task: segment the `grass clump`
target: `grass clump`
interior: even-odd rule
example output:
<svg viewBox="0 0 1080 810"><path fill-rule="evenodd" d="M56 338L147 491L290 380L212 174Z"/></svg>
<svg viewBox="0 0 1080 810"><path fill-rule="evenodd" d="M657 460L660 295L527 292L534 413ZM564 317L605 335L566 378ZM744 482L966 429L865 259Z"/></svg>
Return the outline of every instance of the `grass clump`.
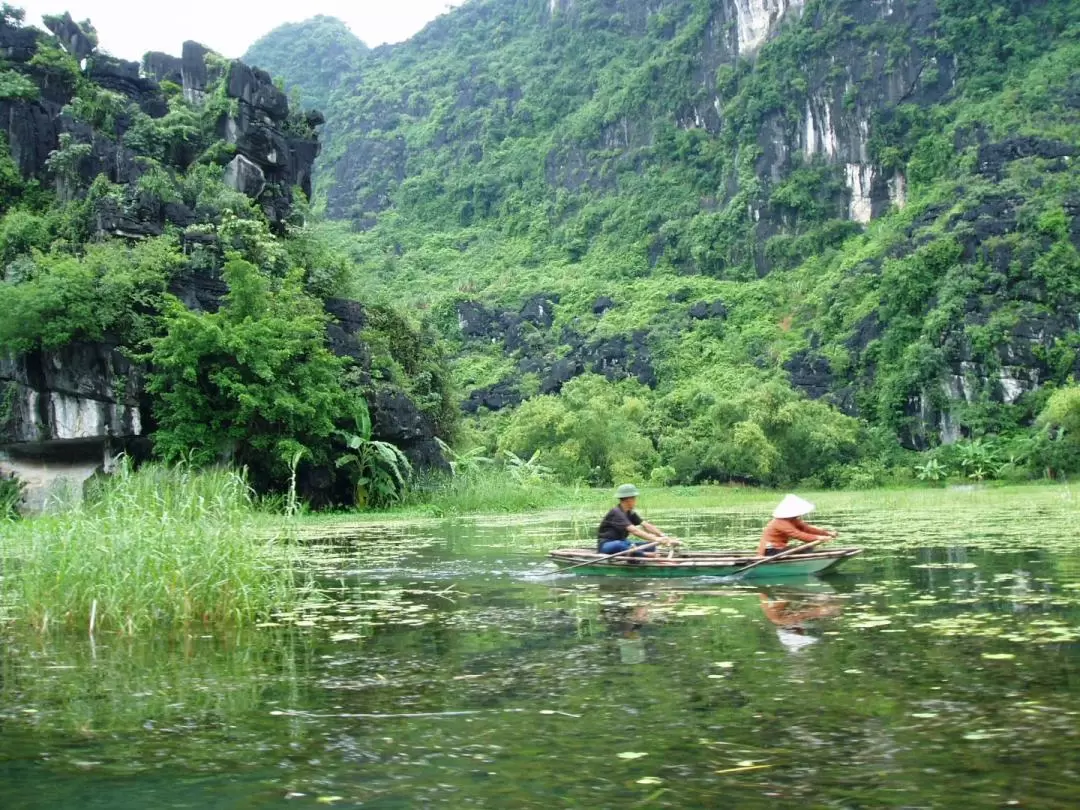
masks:
<svg viewBox="0 0 1080 810"><path fill-rule="evenodd" d="M132 634L149 627L174 627L192 624L238 625L257 621L298 601L300 594L290 547L251 531L259 518L244 474L220 469L196 471L186 466L146 466L136 472L124 461L116 475L83 502L59 514L12 524L0 539L0 563L3 567L0 594L11 618L43 631L58 626Z"/></svg>

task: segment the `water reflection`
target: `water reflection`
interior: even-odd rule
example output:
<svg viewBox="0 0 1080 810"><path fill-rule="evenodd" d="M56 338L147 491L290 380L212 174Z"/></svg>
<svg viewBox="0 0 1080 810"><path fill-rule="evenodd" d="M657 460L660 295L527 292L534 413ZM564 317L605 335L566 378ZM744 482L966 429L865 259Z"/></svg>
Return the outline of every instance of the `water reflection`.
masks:
<svg viewBox="0 0 1080 810"><path fill-rule="evenodd" d="M627 597L616 597L603 603L600 611L602 620L614 637L620 661L625 664L644 664L648 658L645 638L642 632L644 627L668 615L672 609L683 600L684 594L674 591L657 594L651 593Z"/></svg>
<svg viewBox="0 0 1080 810"><path fill-rule="evenodd" d="M777 637L786 650L792 653L799 653L807 647L820 641L820 620L839 616L843 609L843 600L820 591L801 590L789 587L761 588L759 595L761 610L767 620L776 626Z"/></svg>

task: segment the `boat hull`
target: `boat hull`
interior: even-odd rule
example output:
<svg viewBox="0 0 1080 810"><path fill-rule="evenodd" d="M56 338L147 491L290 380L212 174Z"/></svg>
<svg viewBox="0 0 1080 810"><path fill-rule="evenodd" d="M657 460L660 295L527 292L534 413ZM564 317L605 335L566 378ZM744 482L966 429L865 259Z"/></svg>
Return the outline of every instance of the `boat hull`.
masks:
<svg viewBox="0 0 1080 810"><path fill-rule="evenodd" d="M726 577L736 575L739 570L762 559L752 555L726 554L722 552L695 553L668 561L660 558L616 559L583 565L591 556L600 560L603 556L579 549L567 549L552 551L549 557L562 569L577 565L570 573L593 576L673 578L694 577ZM834 568L847 559L861 553L861 549L846 548L817 553L794 554L776 561L760 565L737 575L743 580L769 580L805 577L819 574Z"/></svg>

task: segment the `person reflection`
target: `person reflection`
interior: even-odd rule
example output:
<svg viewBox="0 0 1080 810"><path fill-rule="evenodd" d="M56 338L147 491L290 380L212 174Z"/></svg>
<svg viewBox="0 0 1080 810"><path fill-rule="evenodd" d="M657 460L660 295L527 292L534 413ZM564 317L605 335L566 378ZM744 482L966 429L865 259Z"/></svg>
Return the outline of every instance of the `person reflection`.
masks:
<svg viewBox="0 0 1080 810"><path fill-rule="evenodd" d="M819 636L813 634L814 622L819 619L838 616L842 609L842 602L826 595L792 591L763 590L758 593L764 616L777 627L778 638L787 650L795 654L820 640Z"/></svg>
<svg viewBox="0 0 1080 810"><path fill-rule="evenodd" d="M683 598L681 594L667 594L661 599L653 601L633 602L621 602L605 605L602 609L602 615L609 627L617 637L616 642L621 662L625 664L640 664L646 661L646 652L645 641L640 629L654 620L653 608L664 608L675 604Z"/></svg>

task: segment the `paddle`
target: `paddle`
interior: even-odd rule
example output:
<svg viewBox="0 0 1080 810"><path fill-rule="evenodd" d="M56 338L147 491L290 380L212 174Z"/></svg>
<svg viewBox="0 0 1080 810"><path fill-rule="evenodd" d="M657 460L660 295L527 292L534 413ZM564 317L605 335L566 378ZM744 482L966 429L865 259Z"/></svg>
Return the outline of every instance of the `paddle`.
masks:
<svg viewBox="0 0 1080 810"><path fill-rule="evenodd" d="M791 549L758 561L733 572L728 576L736 576L760 565L773 562L822 543L832 538L826 537L819 540L804 543Z"/></svg>
<svg viewBox="0 0 1080 810"><path fill-rule="evenodd" d="M588 565L599 564L618 557L636 552L648 550L653 548L658 545L660 541L654 541L654 542L642 545L634 546L623 551L596 559L590 560L560 569L566 571L581 567ZM665 538L671 540L675 538Z"/></svg>

